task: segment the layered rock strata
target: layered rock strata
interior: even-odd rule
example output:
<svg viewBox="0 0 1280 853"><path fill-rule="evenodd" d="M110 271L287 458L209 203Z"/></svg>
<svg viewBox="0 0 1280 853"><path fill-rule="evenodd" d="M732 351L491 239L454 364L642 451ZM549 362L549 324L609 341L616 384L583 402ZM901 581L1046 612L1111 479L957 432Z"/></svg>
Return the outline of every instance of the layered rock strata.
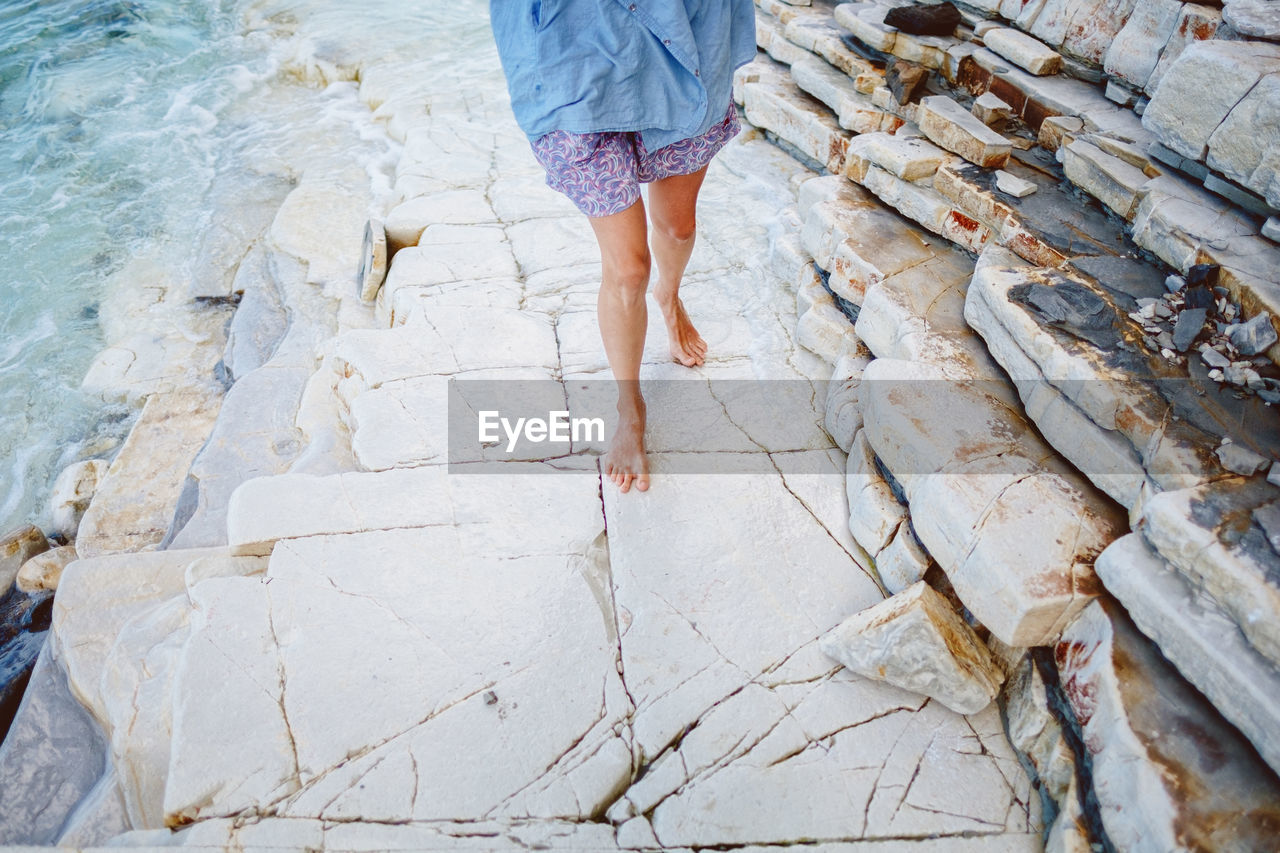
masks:
<svg viewBox="0 0 1280 853"><path fill-rule="evenodd" d="M1230 176L1208 142L1244 95L1202 98L1207 109L1203 151L1161 136L1167 101L1217 49L1215 9L1138 3L1109 18L1090 4L983 9L1059 50L1061 73L1031 74L1056 65L1032 43L970 18L950 37L917 37L884 26L885 5L840 4L829 12L867 56L918 62L936 72L925 100L899 104L862 71L854 83L903 125L834 135L845 152L840 172L810 182L800 194L803 244L818 271L815 277L855 320L849 334L872 351L869 364L854 346L827 339L821 352L833 365L827 425L849 453L850 530L895 592L940 567L961 604L1015 662L1019 646L1043 645L1114 622L1135 655L1172 660L1144 676L1206 719L1215 742L1245 743L1228 771L1270 793L1275 783L1274 722L1261 701L1280 673L1262 623L1272 624L1280 540L1269 539L1275 496L1263 476L1279 450L1269 400L1275 342L1271 341L1277 248L1259 233L1258 197L1249 197L1241 169ZM1059 850L1101 831L1128 844L1187 844L1216 832L1215 805L1166 789L1167 802L1114 791L1143 789L1143 773L1194 779L1203 773L1196 747L1156 758L1148 746L1122 757L1074 700L1063 725L1086 725L1071 758L1079 777L1050 784L1052 759L1033 760L1060 811L1048 841ZM1025 196L1010 193L977 150L946 141L932 97L962 105L973 95L997 96L1009 109L1000 126L1010 151L1006 174L1035 188ZM1066 502L1061 522L1049 521L1045 491L1016 503L1039 509L1026 529L998 502L1002 482L1026 486L1053 473L1093 510ZM1046 559L1054 567L1072 566L1059 604L1042 578L1023 599L1008 582L1042 555L1051 529L1078 551ZM813 87L813 59L774 45L770 57L793 66L792 82L836 110L838 86ZM1254 850L1268 822L1268 792L1256 801L1226 782L1242 799L1239 835ZM805 135L776 121L763 90L754 110L763 127L816 161ZM954 277L905 275L937 255L932 239L961 249ZM787 70L759 62L740 77L747 94L756 80L785 93ZM1109 726L1154 712L1120 690ZM933 378L969 379L970 390L927 391ZM1210 662L1209 635L1227 643L1231 665ZM1065 35L1077 13L1094 16L1086 39ZM970 500L988 514L977 525L956 510ZM881 226L886 207L921 226ZM974 472L947 494L943 472L966 470ZM1023 676L1008 701L1025 707L1030 681ZM1075 185L1102 207L1084 206L1063 188ZM1271 45L1244 47L1265 68ZM1119 598L1148 637L1134 632L1112 595ZM1088 780L1089 766L1126 778ZM1081 59L1105 66L1108 86ZM1178 607L1190 607L1194 620L1171 618ZM817 5L790 17L828 14ZM760 2L762 19L777 10Z"/></svg>

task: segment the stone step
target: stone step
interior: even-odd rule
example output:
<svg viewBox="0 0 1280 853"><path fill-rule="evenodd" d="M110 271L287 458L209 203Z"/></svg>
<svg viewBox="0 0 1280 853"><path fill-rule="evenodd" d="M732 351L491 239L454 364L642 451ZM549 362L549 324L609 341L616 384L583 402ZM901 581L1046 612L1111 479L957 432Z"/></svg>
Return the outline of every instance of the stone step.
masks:
<svg viewBox="0 0 1280 853"><path fill-rule="evenodd" d="M1096 601L1065 633L1055 653L1064 692L1082 729L1083 740L1091 759L1093 784L1106 834L1119 850L1168 850L1180 847L1267 849L1273 842L1280 782L1249 745L1174 669L1111 600Z"/></svg>
<svg viewBox="0 0 1280 853"><path fill-rule="evenodd" d="M1014 379L1028 411L1049 441L1097 485L1127 507L1136 508L1143 496L1154 490L1186 488L1226 474L1213 452L1218 441L1194 425L1230 423L1237 416L1227 414L1218 398L1193 395L1184 370L1161 360L1131 357L1116 345L1144 334L1127 315L1136 305L1120 306L1115 296L1084 275L1068 276L1058 272L1024 265L1011 253L995 246L983 252L971 283L964 311L971 325L982 335L995 358ZM1059 287L1081 319L1090 313L1105 319L1091 321L1092 334L1069 317L1052 317L1034 307L1037 292L1045 306ZM1167 393L1177 393L1181 405L1174 407L1152 381L1165 380Z"/></svg>
<svg viewBox="0 0 1280 853"><path fill-rule="evenodd" d="M55 601L53 631L56 652L73 695L82 702L108 735L110 758L128 826L164 827L163 797L170 752L171 710L170 695L177 659L186 638L190 605L187 591L207 577L251 575L263 569L258 561L229 558L225 549L212 548L113 555L76 561L65 569Z"/></svg>
<svg viewBox="0 0 1280 853"><path fill-rule="evenodd" d="M167 831L134 831L111 838L112 846L126 848L227 850L300 849L354 853L385 853L389 851L458 851L462 853L515 853L531 849L555 851L619 851L656 849L656 842L640 826L644 819L617 829L606 824L560 820L411 821L393 825L356 821L331 822L301 818L270 817L248 823L233 819L211 819L174 833ZM854 839L806 845L819 853L1034 853L1042 848L1038 833L997 833L972 836L949 836L903 840ZM764 853L769 847L750 846L739 848L750 853ZM689 848L665 848L685 852ZM8 848L16 852L29 848Z"/></svg>
<svg viewBox="0 0 1280 853"><path fill-rule="evenodd" d="M812 56L805 56L794 60L791 64L791 77L798 88L826 104L836 114L839 126L858 134L880 131L892 131L903 124L903 120L893 113L881 109L872 103L870 93L861 91L855 81L823 60Z"/></svg>
<svg viewBox="0 0 1280 853"><path fill-rule="evenodd" d="M1280 694L1280 667L1260 654L1241 632L1234 618L1195 584L1158 556L1140 534L1129 534L1112 543L1099 557L1095 568L1109 591L1123 604L1136 625L1159 646L1161 651L1254 746L1273 771L1280 772L1280 715L1273 697Z"/></svg>
<svg viewBox="0 0 1280 853"><path fill-rule="evenodd" d="M87 558L158 547L169 530L191 465L214 427L222 401L221 387L200 386L186 390L150 395L128 437L99 484L79 526L76 543L80 557Z"/></svg>
<svg viewBox="0 0 1280 853"><path fill-rule="evenodd" d="M1100 589L1091 567L1094 559L1124 528L1122 515L1075 471L1064 465L1014 409L996 395L1004 383L954 383L933 365L876 358L865 370L859 394L868 442L902 488L910 507L914 531L975 617L1007 645L1025 646L1051 643ZM949 415L940 421L935 414L944 410Z"/></svg>
<svg viewBox="0 0 1280 853"><path fill-rule="evenodd" d="M1186 579L1229 613L1251 644L1274 664L1280 665L1280 624L1259 614L1273 612L1280 602L1274 579L1280 568L1280 554L1271 540L1264 513L1280 499L1280 490L1258 476L1251 479L1231 478L1185 490L1166 492L1153 496L1143 506L1135 525L1154 549Z"/></svg>
<svg viewBox="0 0 1280 853"><path fill-rule="evenodd" d="M808 249L829 272L829 285L834 293L860 307L855 331L877 356L933 363L957 376L999 378L1000 370L990 359L983 344L966 325L962 316L965 290L972 271L972 260L945 242L912 226L856 189L831 184L832 178L819 178L809 196L838 193L832 200L813 203L807 210L803 238Z"/></svg>
<svg viewBox="0 0 1280 853"><path fill-rule="evenodd" d="M736 72L736 79L741 81L740 89L747 119L753 124L767 129L834 174L841 171L849 135L839 124L826 105L796 88L782 66L771 68L757 60Z"/></svg>
<svg viewBox="0 0 1280 853"><path fill-rule="evenodd" d="M392 257L386 280L377 297L378 317L388 325L404 323L411 296L425 289L462 281L491 278L508 280L517 277L518 271L504 228L499 225L440 225L427 226L417 244L401 250Z"/></svg>

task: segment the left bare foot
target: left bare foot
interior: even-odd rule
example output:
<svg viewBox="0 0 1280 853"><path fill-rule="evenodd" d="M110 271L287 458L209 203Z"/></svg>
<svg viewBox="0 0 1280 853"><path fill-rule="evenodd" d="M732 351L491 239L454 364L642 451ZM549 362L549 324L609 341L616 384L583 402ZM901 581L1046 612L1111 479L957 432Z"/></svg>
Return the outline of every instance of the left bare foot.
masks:
<svg viewBox="0 0 1280 853"><path fill-rule="evenodd" d="M608 450L602 460L604 473L619 489L621 493L627 493L633 485L639 491L647 491L649 487L649 475L647 459L644 446L645 410L642 403L634 407L620 407L618 424Z"/></svg>

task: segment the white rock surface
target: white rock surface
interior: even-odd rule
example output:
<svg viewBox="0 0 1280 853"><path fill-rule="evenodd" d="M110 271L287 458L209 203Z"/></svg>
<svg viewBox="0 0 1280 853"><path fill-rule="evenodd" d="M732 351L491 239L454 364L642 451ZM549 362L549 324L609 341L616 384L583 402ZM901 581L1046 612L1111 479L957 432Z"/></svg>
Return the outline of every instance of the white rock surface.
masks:
<svg viewBox="0 0 1280 853"><path fill-rule="evenodd" d="M1273 64L1273 72L1262 77L1241 101L1233 106L1222 123L1208 140L1208 165L1240 184L1272 200L1280 198L1280 57Z"/></svg>
<svg viewBox="0 0 1280 853"><path fill-rule="evenodd" d="M432 385L486 371L530 370L568 389L582 377L608 377L593 310L600 268L588 225L545 187L510 114L495 55L479 52L476 66L362 64L359 86L391 136L403 142L395 189L406 199L458 190L482 193L502 222L433 222L396 258L377 315L344 308L341 323L294 332L290 352L323 361L302 392L295 424L313 442L289 474L249 480L235 492L227 523L231 547L252 557L170 551L75 563L62 583L59 631L77 639L72 679L110 729L118 774L91 811L105 820L115 806L143 823L197 821L179 833L139 828L116 844L357 849L617 849L619 842L704 847L791 844L800 839L894 851L1036 850L1041 807L991 707L970 717L838 670L818 649L816 639L850 613L882 600L871 563L849 533L842 456L822 431L826 367L798 338L832 359L848 381L865 350L810 268L799 292L761 263L809 171L749 130L716 157L703 188L699 240L681 296L712 349L708 365L696 371L670 365L658 318L643 363L645 378L788 380L804 399L785 408L804 440L785 445L790 424L738 430L757 443L725 455L754 458L760 473L730 477L706 472L710 454L653 453L653 489L621 496L601 481L591 454L560 462L578 473L516 462L503 474L455 471L415 445L433 433L407 424L432 413ZM847 136L822 106L766 72L763 60L738 77L749 107L770 116L772 130L832 168ZM303 221L330 188L309 179L272 230L290 290L316 279L337 294L338 256L316 259L321 233L341 216ZM781 38L823 56L847 74L863 65L811 11L768 2L787 21ZM650 412L655 447L683 434L657 391ZM924 554L899 530L893 538L908 559ZM724 412L741 425L740 400L725 398ZM354 303L353 262L340 290ZM354 473L356 464L417 466ZM916 193L921 212L940 201Z"/></svg>
<svg viewBox="0 0 1280 853"><path fill-rule="evenodd" d="M1211 137L1233 109L1256 84L1263 75L1273 71L1280 60L1280 45L1256 42L1201 41L1189 45L1168 69L1142 117L1143 126L1154 133L1164 145L1193 160L1204 160Z"/></svg>
<svg viewBox="0 0 1280 853"><path fill-rule="evenodd" d="M1138 0L1133 7L1133 12L1106 51L1103 66L1108 75L1121 78L1135 88L1142 89L1147 86L1166 45L1176 29L1184 4L1171 0Z"/></svg>
<svg viewBox="0 0 1280 853"><path fill-rule="evenodd" d="M973 714L988 706L999 690L1004 677L985 645L952 609L945 599L921 580L905 590L848 618L819 642L823 652L858 674L933 698L957 713Z"/></svg>
<svg viewBox="0 0 1280 853"><path fill-rule="evenodd" d="M1183 3L1179 12L1173 31L1160 54L1159 59L1146 84L1147 94L1154 94L1165 74L1190 43L1213 39L1222 21L1222 12L1220 8L1192 3Z"/></svg>

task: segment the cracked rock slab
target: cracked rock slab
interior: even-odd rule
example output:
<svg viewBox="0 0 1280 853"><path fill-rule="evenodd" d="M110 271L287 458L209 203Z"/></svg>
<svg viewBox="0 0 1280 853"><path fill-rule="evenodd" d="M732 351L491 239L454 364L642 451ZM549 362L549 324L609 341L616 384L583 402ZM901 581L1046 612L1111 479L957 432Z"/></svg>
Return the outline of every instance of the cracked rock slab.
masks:
<svg viewBox="0 0 1280 853"><path fill-rule="evenodd" d="M633 725L641 756L655 758L693 719L830 628L850 612L881 600L880 590L831 531L843 524L837 511L823 510L822 489L837 507L843 503L841 478L829 475L813 482L811 492L792 491L780 476L665 474L683 464L677 454L652 456L653 486L648 492L620 495L611 487L604 490L626 685L638 708ZM683 543L676 571L668 555L672 541Z"/></svg>
<svg viewBox="0 0 1280 853"><path fill-rule="evenodd" d="M531 815L582 820L601 808L629 776L632 758L624 721L631 705L620 680L607 557L599 541L602 525L594 475L455 476L448 484L442 471L433 478L397 488L397 494L435 493L434 516L423 515L415 528L313 536L277 543L265 578L205 581L191 591L204 600L204 620L224 619L221 630L195 628L184 662L167 809L171 815L202 817L274 810L283 815L341 820L408 821ZM261 705L240 740L258 742L246 756L219 758L216 722L198 719L208 706L199 686L216 678L227 693ZM519 495L523 521L512 528L506 515L494 509ZM244 638L237 649L196 653L202 635L216 645Z"/></svg>

